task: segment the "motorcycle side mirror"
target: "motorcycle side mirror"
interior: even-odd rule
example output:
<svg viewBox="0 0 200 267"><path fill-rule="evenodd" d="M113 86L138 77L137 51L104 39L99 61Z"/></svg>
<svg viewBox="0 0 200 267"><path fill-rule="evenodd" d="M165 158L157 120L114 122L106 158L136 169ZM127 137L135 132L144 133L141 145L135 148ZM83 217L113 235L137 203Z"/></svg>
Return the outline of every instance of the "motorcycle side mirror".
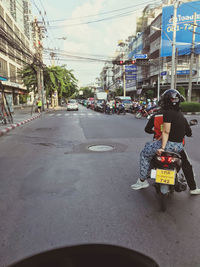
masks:
<svg viewBox="0 0 200 267"><path fill-rule="evenodd" d="M195 119L193 119L189 121L189 125L192 126L199 124L197 123L199 122Z"/></svg>

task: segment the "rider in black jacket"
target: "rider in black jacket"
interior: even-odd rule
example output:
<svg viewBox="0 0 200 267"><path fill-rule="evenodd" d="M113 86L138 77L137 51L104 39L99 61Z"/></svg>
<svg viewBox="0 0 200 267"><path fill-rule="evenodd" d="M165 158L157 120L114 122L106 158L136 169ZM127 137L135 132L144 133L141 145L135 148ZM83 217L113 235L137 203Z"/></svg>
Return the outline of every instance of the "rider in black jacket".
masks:
<svg viewBox="0 0 200 267"><path fill-rule="evenodd" d="M182 161L182 169L190 189L190 193L194 195L199 194L200 194L200 189L197 188L194 176L194 174L192 166L189 160L186 152L184 147L184 149L179 153L181 155ZM154 139L157 140L161 137L162 132L161 130L163 122L163 115L162 108L160 111L152 116L151 117L148 122L145 128L145 132L149 133L150 134L154 134ZM192 132L191 128L188 123L186 119L185 120L185 134L187 137L191 137L192 136Z"/></svg>
<svg viewBox="0 0 200 267"><path fill-rule="evenodd" d="M152 159L155 154L160 155L164 151L176 152L180 153L184 149L183 145L183 141L186 131L189 136L191 133L188 129L188 125L187 121L184 116L180 110L180 102L184 101L184 97L175 89L169 89L164 92L161 97L160 105L162 109L163 128L160 123L158 127L162 136L157 138L154 142L147 142L144 147L140 154L140 177L135 184L131 185L132 190L139 190L145 188L149 186L147 179L149 175L150 165ZM191 188L190 193L193 194L200 194L200 189L196 188L195 182L192 184L190 184ZM187 160L187 156L184 152L183 158L185 154L185 160ZM187 176L191 174L191 165L189 162L190 166L190 172ZM194 176L193 179L194 182Z"/></svg>

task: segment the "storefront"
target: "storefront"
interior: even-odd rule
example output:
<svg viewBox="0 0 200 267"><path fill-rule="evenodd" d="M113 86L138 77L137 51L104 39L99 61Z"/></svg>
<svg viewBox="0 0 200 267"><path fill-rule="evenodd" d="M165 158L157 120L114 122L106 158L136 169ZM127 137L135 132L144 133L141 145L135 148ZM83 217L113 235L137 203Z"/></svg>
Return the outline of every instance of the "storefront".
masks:
<svg viewBox="0 0 200 267"><path fill-rule="evenodd" d="M13 106L21 104L19 102L19 95L24 94L26 94L27 91L25 87L22 85L8 81L1 81L2 85L2 89L1 87L0 90L1 92L3 89L6 98L9 104L11 110L12 109L13 111Z"/></svg>

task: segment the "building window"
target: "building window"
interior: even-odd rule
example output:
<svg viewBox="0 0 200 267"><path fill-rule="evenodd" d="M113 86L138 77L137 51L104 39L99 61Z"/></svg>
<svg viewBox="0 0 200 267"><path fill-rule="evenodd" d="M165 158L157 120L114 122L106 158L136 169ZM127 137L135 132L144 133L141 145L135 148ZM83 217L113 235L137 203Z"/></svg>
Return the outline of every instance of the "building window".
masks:
<svg viewBox="0 0 200 267"><path fill-rule="evenodd" d="M4 19L4 10L0 5L0 26L3 30L5 26Z"/></svg>
<svg viewBox="0 0 200 267"><path fill-rule="evenodd" d="M8 73L7 62L1 58L0 59L0 76L7 77L8 77Z"/></svg>
<svg viewBox="0 0 200 267"><path fill-rule="evenodd" d="M18 67L17 70L17 82L21 84L23 83L22 80L20 72L21 72L21 71Z"/></svg>
<svg viewBox="0 0 200 267"><path fill-rule="evenodd" d="M10 81L12 82L16 82L16 77L17 79L16 74L16 67L14 65L10 64L9 63L10 69Z"/></svg>
<svg viewBox="0 0 200 267"><path fill-rule="evenodd" d="M7 45L6 47L7 42L1 37L0 38L0 52L5 55L7 54Z"/></svg>

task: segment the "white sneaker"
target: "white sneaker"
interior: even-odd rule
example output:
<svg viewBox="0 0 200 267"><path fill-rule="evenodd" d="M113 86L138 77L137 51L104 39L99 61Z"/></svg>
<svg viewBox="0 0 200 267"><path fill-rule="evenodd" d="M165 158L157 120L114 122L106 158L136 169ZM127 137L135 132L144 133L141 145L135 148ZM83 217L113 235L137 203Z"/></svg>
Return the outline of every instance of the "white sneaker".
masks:
<svg viewBox="0 0 200 267"><path fill-rule="evenodd" d="M193 195L200 195L200 189L198 188L197 188L193 190L190 190L190 194Z"/></svg>
<svg viewBox="0 0 200 267"><path fill-rule="evenodd" d="M134 190L137 190L149 187L149 184L147 180L146 179L143 183L139 178L136 183L132 185L131 184L131 188Z"/></svg>

